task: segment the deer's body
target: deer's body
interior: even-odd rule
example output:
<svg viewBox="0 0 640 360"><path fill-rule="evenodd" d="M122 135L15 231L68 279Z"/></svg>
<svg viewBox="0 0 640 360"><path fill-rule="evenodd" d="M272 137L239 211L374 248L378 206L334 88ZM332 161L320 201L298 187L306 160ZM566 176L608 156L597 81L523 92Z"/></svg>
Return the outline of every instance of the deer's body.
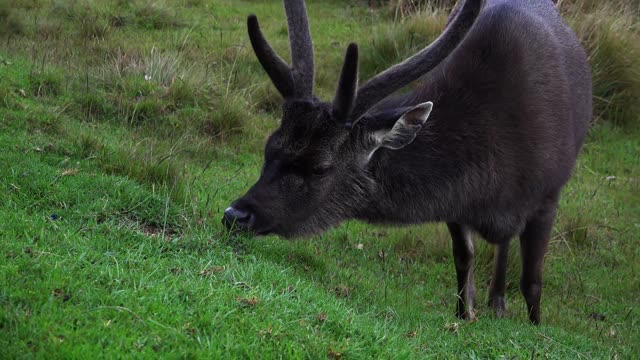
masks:
<svg viewBox="0 0 640 360"><path fill-rule="evenodd" d="M303 0L284 0L292 49L292 66L283 62L264 40L255 17L248 18L249 35L256 55L285 100L282 123L266 143L264 168L257 183L225 211L224 222L258 234L301 235L317 233L352 217L374 223L409 224L439 221L447 223L452 237L459 296L457 316L473 318L475 298L472 231L496 245L495 272L489 291L489 304L499 316L505 313L505 274L510 238L520 236L522 266L521 289L527 303L530 321L539 323L542 266L561 190L569 179L591 119L591 79L586 56L573 32L565 25L551 0L467 0L455 9L445 31L434 43L405 61L386 70L358 88L358 53L356 44L349 45L333 104L322 102L313 96L313 53ZM411 93L393 97L392 93L422 76L422 84Z"/></svg>
<svg viewBox="0 0 640 360"><path fill-rule="evenodd" d="M467 36L448 58L425 77L421 86L412 93L381 103L379 107L394 107L414 105L430 100L435 104L428 121L412 143L397 151L383 149L376 151L372 158L376 188L368 206L356 215L359 219L387 223L420 223L430 221L458 222L469 225L491 242L501 242L520 233L529 217L550 200L554 200L569 178L591 118L591 81L586 57L576 38L565 26L550 1L518 1L496 0L487 2Z"/></svg>

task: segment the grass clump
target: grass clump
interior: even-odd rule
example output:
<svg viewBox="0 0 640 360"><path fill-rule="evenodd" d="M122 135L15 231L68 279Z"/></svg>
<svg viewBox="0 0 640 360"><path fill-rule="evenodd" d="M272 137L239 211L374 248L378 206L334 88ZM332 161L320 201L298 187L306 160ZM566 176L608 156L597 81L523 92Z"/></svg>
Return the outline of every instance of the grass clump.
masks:
<svg viewBox="0 0 640 360"><path fill-rule="evenodd" d="M111 65L106 67L102 70L101 79L114 104L122 120L131 125L139 125L145 123L156 123L165 114L169 105L163 97L167 90L155 80L161 80L160 70L155 72L153 77L149 74L153 64L149 65L144 58L126 55L115 59Z"/></svg>
<svg viewBox="0 0 640 360"><path fill-rule="evenodd" d="M195 120L199 126L200 131L207 136L215 138L226 138L230 136L241 132L245 123L245 119L249 117L248 104L244 98L239 96L233 96L222 100L220 103L204 112L200 112Z"/></svg>
<svg viewBox="0 0 640 360"><path fill-rule="evenodd" d="M45 20L41 21L37 24L36 33L43 41L56 40L60 38L63 34L63 27L61 23L57 21L53 20Z"/></svg>
<svg viewBox="0 0 640 360"><path fill-rule="evenodd" d="M599 0L554 0L557 6L564 14L577 13L588 13L602 9L603 7L610 7L612 6L622 10L627 15L636 14L640 14L640 4L635 0L612 0L604 2Z"/></svg>
<svg viewBox="0 0 640 360"><path fill-rule="evenodd" d="M577 13L570 18L570 23L578 35L589 56L593 79L594 105L594 113L597 119L603 119L625 127L638 124L640 117L640 55L640 30L637 26L637 21L624 8L605 4L598 7L592 12L586 14L582 13Z"/></svg>
<svg viewBox="0 0 640 360"><path fill-rule="evenodd" d="M182 79L178 79L168 88L168 96L173 105L177 108L180 108L188 106L196 105L197 100L198 96L197 91L188 81Z"/></svg>
<svg viewBox="0 0 640 360"><path fill-rule="evenodd" d="M263 82L255 87L252 92L251 96L254 102L256 109L266 112L273 113L278 113L281 109L281 105L283 100L281 95L279 94L277 90L271 82Z"/></svg>
<svg viewBox="0 0 640 360"><path fill-rule="evenodd" d="M103 92L90 91L88 92L79 92L74 94L74 102L86 119L104 119L114 115L115 112L111 103Z"/></svg>
<svg viewBox="0 0 640 360"><path fill-rule="evenodd" d="M363 77L370 77L407 58L428 45L439 36L446 22L448 14L441 9L425 9L390 25L381 25L374 33L370 45L363 49L361 65Z"/></svg>
<svg viewBox="0 0 640 360"><path fill-rule="evenodd" d="M160 152L152 146L144 146L148 144L139 144L135 146L122 146L114 149L96 144L95 140L85 138L79 144L81 150L83 154L89 154L94 153L96 149L100 149L100 153L97 157L98 164L104 173L125 176L141 183L153 186L159 186L167 188L174 198L179 199L183 197L184 193L182 171L178 165L179 163L172 158L176 155L170 152L165 154Z"/></svg>
<svg viewBox="0 0 640 360"><path fill-rule="evenodd" d="M184 6L188 8L197 7L199 7L205 4L205 0L184 0Z"/></svg>
<svg viewBox="0 0 640 360"><path fill-rule="evenodd" d="M58 72L47 70L36 72L31 72L29 79L29 88L31 94L37 97L53 97L60 96L63 92L63 76Z"/></svg>
<svg viewBox="0 0 640 360"><path fill-rule="evenodd" d="M110 31L110 25L105 15L106 11L105 4L92 0L82 0L76 1L54 2L49 18L44 21L43 25L38 25L37 33L42 33L48 38L52 36L51 32L57 29L62 29L62 24L66 22L70 22L72 31L82 40L102 40L106 38Z"/></svg>
<svg viewBox="0 0 640 360"><path fill-rule="evenodd" d="M16 99L18 95L17 93L18 91L5 82L0 82L0 108L10 109L14 107Z"/></svg>
<svg viewBox="0 0 640 360"><path fill-rule="evenodd" d="M191 66L187 68L182 66L182 58L178 52L160 51L153 47L147 55L119 50L112 57L111 62L102 68L99 79L104 85L107 93L112 95L113 106L127 123L134 125L160 123L168 116L172 116L180 109L188 107L207 107L211 102L211 92L214 82L198 66Z"/></svg>
<svg viewBox="0 0 640 360"><path fill-rule="evenodd" d="M81 38L91 40L91 39L100 40L105 38L109 32L110 28L110 24L106 20L101 17L97 15L92 18L83 18L80 22L79 30L79 34Z"/></svg>
<svg viewBox="0 0 640 360"><path fill-rule="evenodd" d="M181 63L181 59L178 53L164 52L158 51L155 47L151 49L149 56L148 56L143 59L145 70L145 79L152 81L161 86L167 87L171 86L178 76L178 70Z"/></svg>
<svg viewBox="0 0 640 360"><path fill-rule="evenodd" d="M399 19L417 14L426 10L441 9L450 10L455 6L458 1L456 0L391 0L388 5L391 9L395 20Z"/></svg>
<svg viewBox="0 0 640 360"><path fill-rule="evenodd" d="M119 104L121 111L121 119L125 121L125 124L132 126L137 126L144 125L151 126L160 123L166 111L166 106L161 99L155 96L149 97L141 97L134 99L120 99Z"/></svg>
<svg viewBox="0 0 640 360"><path fill-rule="evenodd" d="M176 13L171 10L166 4L155 1L144 1L136 4L134 11L134 21L142 28L153 30L158 30L177 27L183 25L177 17Z"/></svg>
<svg viewBox="0 0 640 360"><path fill-rule="evenodd" d="M4 36L7 35L18 35L23 34L25 30L25 26L20 16L16 10L15 5L11 4L9 0L0 0L0 35Z"/></svg>

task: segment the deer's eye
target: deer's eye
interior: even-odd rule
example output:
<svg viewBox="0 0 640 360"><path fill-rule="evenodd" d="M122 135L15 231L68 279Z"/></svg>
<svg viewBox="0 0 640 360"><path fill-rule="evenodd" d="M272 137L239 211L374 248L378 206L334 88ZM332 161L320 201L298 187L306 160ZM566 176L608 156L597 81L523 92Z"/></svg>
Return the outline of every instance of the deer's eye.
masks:
<svg viewBox="0 0 640 360"><path fill-rule="evenodd" d="M312 171L313 175L318 176L324 176L328 174L332 169L333 168L329 165L321 165L313 167Z"/></svg>

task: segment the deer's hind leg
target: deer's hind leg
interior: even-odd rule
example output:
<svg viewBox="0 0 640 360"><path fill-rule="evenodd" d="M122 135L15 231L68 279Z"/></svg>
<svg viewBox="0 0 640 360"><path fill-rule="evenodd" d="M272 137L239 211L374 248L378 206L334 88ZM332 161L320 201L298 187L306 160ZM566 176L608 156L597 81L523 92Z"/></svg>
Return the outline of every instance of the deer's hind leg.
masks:
<svg viewBox="0 0 640 360"><path fill-rule="evenodd" d="M526 302L530 321L534 324L540 324L540 303L542 288L542 273L544 258L549 241L557 206L555 202L539 211L531 218L527 222L524 230L520 236L522 268L522 274L520 284L520 288Z"/></svg>

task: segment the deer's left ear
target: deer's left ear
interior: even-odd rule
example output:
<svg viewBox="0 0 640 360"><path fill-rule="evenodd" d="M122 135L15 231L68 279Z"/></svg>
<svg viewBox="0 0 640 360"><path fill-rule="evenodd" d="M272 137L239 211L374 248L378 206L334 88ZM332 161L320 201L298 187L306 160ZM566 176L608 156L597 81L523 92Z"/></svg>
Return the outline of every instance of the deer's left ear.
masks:
<svg viewBox="0 0 640 360"><path fill-rule="evenodd" d="M376 142L376 149L382 147L395 150L400 149L410 144L414 140L422 126L426 121L432 109L433 104L430 102L426 102L411 108L407 111L403 113L390 129L378 130L374 132L374 138Z"/></svg>

